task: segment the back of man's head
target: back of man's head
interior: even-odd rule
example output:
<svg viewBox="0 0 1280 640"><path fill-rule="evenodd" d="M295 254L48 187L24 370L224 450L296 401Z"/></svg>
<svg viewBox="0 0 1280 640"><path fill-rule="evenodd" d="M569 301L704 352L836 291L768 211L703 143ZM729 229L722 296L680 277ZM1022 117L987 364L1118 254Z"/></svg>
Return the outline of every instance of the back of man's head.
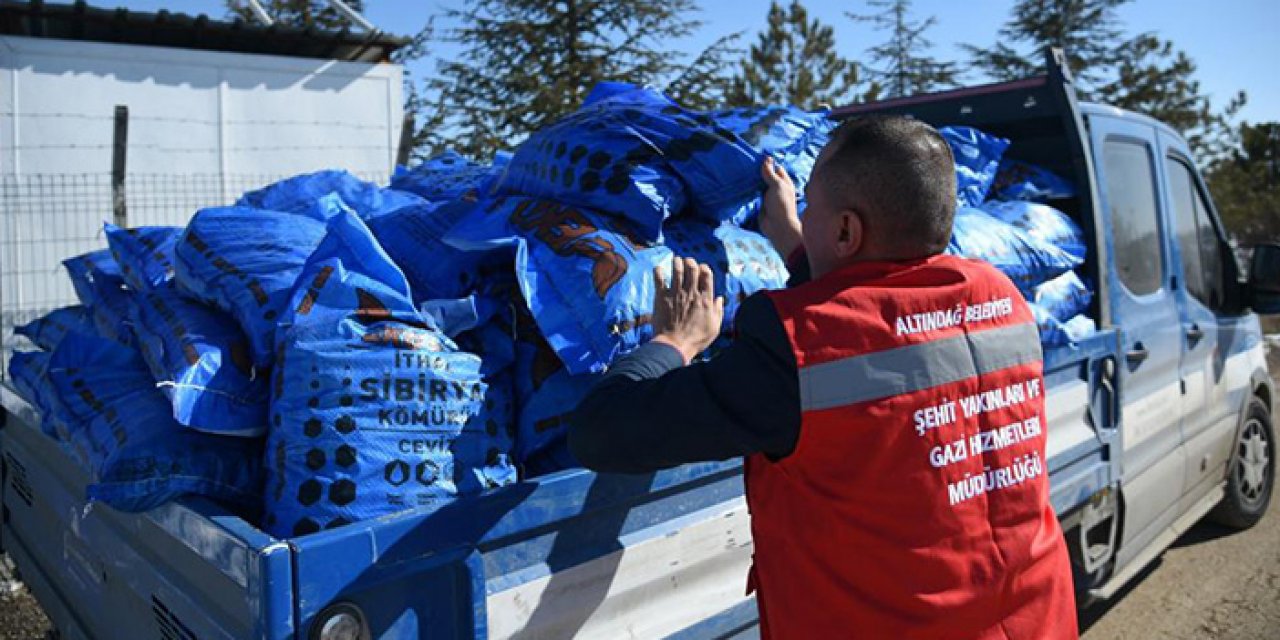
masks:
<svg viewBox="0 0 1280 640"><path fill-rule="evenodd" d="M925 257L942 252L950 239L956 204L956 183L953 157L947 143L937 131L923 122L899 116L872 116L844 122L835 130L814 171L815 180L835 207L851 209L858 213L864 227L866 248L879 258L904 260Z"/></svg>

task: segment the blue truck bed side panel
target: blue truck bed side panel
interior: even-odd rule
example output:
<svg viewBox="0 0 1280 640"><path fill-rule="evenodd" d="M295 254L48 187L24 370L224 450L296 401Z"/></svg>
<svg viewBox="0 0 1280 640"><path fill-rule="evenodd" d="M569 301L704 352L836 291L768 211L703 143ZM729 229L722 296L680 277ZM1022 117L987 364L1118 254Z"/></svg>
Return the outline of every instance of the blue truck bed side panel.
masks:
<svg viewBox="0 0 1280 640"><path fill-rule="evenodd" d="M166 632L173 637L229 638L282 638L292 636L292 576L289 545L276 541L208 502L193 500L168 504L145 514L125 514L101 505L86 506L82 498L86 477L52 440L38 431L35 414L19 412L9 414L2 436L6 475L3 503L6 515L0 534L5 549L13 552L25 574L42 574L31 581L42 583L40 598L61 630L81 628L96 636L107 630L118 637L153 637ZM12 393L8 388L0 387L0 394Z"/></svg>

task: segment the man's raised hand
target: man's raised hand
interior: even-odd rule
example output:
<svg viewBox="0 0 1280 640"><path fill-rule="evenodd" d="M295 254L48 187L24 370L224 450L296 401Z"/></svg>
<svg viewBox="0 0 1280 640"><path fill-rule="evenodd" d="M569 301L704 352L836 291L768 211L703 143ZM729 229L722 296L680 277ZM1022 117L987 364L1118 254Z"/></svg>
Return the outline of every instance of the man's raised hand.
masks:
<svg viewBox="0 0 1280 640"><path fill-rule="evenodd" d="M766 156L761 167L762 177L766 186L763 196L759 222L760 229L784 260L789 259L794 251L802 244L801 224L797 212L795 187L787 171L770 157Z"/></svg>
<svg viewBox="0 0 1280 640"><path fill-rule="evenodd" d="M675 257L672 262L671 283L665 284L661 267L654 269L655 291L653 326L655 334L654 341L664 343L677 349L683 356L686 364L710 345L720 333L724 312L724 298L715 296L714 278L710 268L690 258Z"/></svg>

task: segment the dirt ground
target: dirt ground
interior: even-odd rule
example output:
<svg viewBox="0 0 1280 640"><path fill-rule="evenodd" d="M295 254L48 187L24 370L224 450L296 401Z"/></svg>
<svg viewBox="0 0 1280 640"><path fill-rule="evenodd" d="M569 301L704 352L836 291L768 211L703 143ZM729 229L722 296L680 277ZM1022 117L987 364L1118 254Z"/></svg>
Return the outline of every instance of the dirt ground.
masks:
<svg viewBox="0 0 1280 640"><path fill-rule="evenodd" d="M23 640L43 638L51 626L37 603L22 583L14 579L12 565L7 556L0 554L0 640Z"/></svg>
<svg viewBox="0 0 1280 640"><path fill-rule="evenodd" d="M1219 640L1261 640L1280 639L1280 499L1272 499L1267 516L1252 529L1240 532L1203 521L1191 529L1141 575L1111 601L1083 612L1080 620L1084 640L1110 640L1145 639L1180 640L1208 638Z"/></svg>

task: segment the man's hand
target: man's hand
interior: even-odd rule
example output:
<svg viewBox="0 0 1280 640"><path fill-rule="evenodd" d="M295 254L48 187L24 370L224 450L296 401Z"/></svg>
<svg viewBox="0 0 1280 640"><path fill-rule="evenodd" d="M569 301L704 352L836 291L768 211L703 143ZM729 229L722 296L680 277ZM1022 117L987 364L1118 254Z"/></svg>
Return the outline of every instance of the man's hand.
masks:
<svg viewBox="0 0 1280 640"><path fill-rule="evenodd" d="M700 264L693 259L676 257L672 263L671 285L664 285L661 269L655 268L655 294L653 324L655 335L654 341L664 343L677 349L687 363L708 347L720 333L724 312L724 298L715 296L713 274L708 266Z"/></svg>
<svg viewBox="0 0 1280 640"><path fill-rule="evenodd" d="M795 187L787 171L767 155L762 165L762 177L767 187L763 195L759 224L761 232L767 237L784 260L787 260L802 243L801 225L797 212Z"/></svg>

